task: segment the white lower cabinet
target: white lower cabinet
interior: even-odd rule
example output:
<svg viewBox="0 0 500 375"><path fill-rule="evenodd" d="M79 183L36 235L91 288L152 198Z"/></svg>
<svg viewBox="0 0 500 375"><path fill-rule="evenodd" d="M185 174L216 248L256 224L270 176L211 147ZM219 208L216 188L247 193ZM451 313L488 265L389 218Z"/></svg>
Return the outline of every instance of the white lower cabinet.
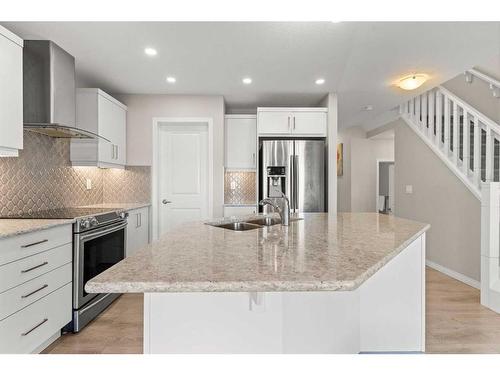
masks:
<svg viewBox="0 0 500 375"><path fill-rule="evenodd" d="M256 205L254 206L225 206L224 209L224 217L238 216L242 216L251 214L255 214L257 211Z"/></svg>
<svg viewBox="0 0 500 375"><path fill-rule="evenodd" d="M128 216L126 252L126 256L130 256L145 246L149 243L149 207L144 207L137 209L128 211Z"/></svg>
<svg viewBox="0 0 500 375"><path fill-rule="evenodd" d="M37 352L42 350L60 335L60 329L72 320L72 224L52 228L0 239L0 247L2 251L0 258L0 353L16 353L23 354Z"/></svg>
<svg viewBox="0 0 500 375"><path fill-rule="evenodd" d="M41 345L58 333L61 328L71 321L72 307L72 286L71 282L43 298L0 322L0 353L30 353L38 351Z"/></svg>

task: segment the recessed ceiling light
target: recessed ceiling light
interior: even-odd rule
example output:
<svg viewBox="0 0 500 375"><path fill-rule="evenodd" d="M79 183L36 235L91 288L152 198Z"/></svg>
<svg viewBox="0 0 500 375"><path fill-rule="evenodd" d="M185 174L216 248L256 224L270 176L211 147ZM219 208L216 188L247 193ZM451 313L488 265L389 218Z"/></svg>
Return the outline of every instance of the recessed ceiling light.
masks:
<svg viewBox="0 0 500 375"><path fill-rule="evenodd" d="M157 54L157 50L153 48L149 47L148 47L144 49L145 54L149 56L156 56Z"/></svg>
<svg viewBox="0 0 500 375"><path fill-rule="evenodd" d="M408 90L413 90L419 87L424 83L427 81L428 77L426 74L411 74L413 75L406 76L399 80L398 85L401 89Z"/></svg>
<svg viewBox="0 0 500 375"><path fill-rule="evenodd" d="M373 105L367 105L362 108L364 111L372 111L374 109Z"/></svg>
<svg viewBox="0 0 500 375"><path fill-rule="evenodd" d="M171 76L167 77L166 80L167 82L172 84L176 82L176 78Z"/></svg>
<svg viewBox="0 0 500 375"><path fill-rule="evenodd" d="M321 78L317 79L316 79L315 83L318 85L323 85L325 83L325 79Z"/></svg>
<svg viewBox="0 0 500 375"><path fill-rule="evenodd" d="M252 83L252 79L250 77L246 77L242 79L242 81L244 84L248 84L247 85Z"/></svg>

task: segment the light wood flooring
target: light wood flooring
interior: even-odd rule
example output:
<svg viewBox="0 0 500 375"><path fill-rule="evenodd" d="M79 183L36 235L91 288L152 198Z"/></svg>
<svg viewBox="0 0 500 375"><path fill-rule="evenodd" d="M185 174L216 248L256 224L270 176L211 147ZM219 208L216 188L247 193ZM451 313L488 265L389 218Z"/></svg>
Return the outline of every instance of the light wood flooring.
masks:
<svg viewBox="0 0 500 375"><path fill-rule="evenodd" d="M488 310L479 304L479 291L432 269L427 269L426 276L427 297L426 302L426 353L500 353L500 315ZM46 349L43 353L142 353L143 325L142 321L143 313L143 298L141 294L128 294L121 297L116 301L103 313L78 334L66 334Z"/></svg>

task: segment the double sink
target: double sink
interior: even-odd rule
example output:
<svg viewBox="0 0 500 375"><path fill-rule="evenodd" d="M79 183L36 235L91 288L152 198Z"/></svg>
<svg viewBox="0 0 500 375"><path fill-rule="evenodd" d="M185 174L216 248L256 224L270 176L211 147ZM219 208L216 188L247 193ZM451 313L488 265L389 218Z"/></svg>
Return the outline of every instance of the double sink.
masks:
<svg viewBox="0 0 500 375"><path fill-rule="evenodd" d="M238 222L234 222L225 224L208 224L217 227L227 229L235 231L244 231L258 229L267 226L272 226L281 223L281 219L277 218L269 217L261 217L263 218L252 219ZM291 218L290 222L301 220L301 218Z"/></svg>

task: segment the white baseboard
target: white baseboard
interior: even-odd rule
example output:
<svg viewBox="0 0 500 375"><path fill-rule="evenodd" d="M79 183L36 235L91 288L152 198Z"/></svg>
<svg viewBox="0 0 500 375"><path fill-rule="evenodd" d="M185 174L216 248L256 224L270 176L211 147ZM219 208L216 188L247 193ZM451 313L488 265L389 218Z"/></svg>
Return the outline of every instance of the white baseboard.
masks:
<svg viewBox="0 0 500 375"><path fill-rule="evenodd" d="M429 260L426 260L426 265L444 274L468 285L479 290L480 290L480 281L475 280L469 277L438 264Z"/></svg>

